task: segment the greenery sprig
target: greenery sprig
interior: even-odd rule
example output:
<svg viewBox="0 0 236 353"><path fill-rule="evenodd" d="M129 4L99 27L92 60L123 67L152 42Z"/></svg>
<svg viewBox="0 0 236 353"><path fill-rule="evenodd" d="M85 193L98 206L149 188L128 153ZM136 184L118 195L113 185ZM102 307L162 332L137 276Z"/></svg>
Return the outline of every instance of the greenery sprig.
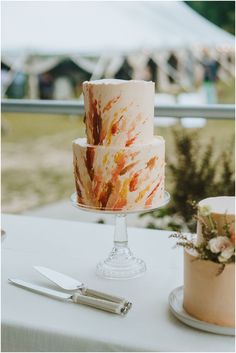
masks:
<svg viewBox="0 0 236 353"><path fill-rule="evenodd" d="M191 249L195 251L196 255L196 259L207 260L214 262L219 264L219 270L216 275L218 275L222 273L226 265L227 264L235 262L235 250L234 229L232 228L233 222L228 222L227 218L227 214L225 214L225 222L223 228L224 234L219 234L216 223L211 214L210 208L206 206L198 207L195 202L191 205L198 211L195 217L201 226L201 230L202 238L200 242L188 238L188 236L179 232L175 232L168 237L177 239L176 246L180 246L186 249Z"/></svg>

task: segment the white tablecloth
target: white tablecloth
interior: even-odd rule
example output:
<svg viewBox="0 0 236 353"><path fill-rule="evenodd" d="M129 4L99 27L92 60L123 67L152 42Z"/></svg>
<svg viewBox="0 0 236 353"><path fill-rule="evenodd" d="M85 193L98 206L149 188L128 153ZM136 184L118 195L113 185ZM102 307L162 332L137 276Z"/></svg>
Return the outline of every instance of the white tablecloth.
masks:
<svg viewBox="0 0 236 353"><path fill-rule="evenodd" d="M144 276L136 279L123 281L114 281L102 279L96 276L94 272L96 263L107 255L112 246L113 238L113 226L54 220L21 216L3 215L2 228L6 230L7 237L2 246L2 351L149 351L234 351L234 338L202 332L186 326L173 317L168 308L168 295L173 288L182 285L182 250L171 249L175 240L168 238L168 232L129 228L129 243L133 252L145 260L148 266L148 271ZM133 307L126 317L122 317L79 305L63 302L36 294L8 284L7 278L20 278L53 288L56 287L41 276L33 269L33 265L42 265L65 273L83 281L91 287L125 297L133 302Z"/></svg>

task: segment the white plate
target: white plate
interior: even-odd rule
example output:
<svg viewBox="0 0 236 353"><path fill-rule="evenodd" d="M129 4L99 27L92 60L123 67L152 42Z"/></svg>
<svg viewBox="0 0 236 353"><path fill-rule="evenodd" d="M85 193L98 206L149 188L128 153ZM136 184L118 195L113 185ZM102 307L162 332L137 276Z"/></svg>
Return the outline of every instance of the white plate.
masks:
<svg viewBox="0 0 236 353"><path fill-rule="evenodd" d="M200 330L209 332L217 334L227 335L234 336L235 334L235 330L234 328L226 327L208 323L197 319L193 317L184 310L183 305L183 286L176 288L170 293L169 298L169 304L171 312L181 321L186 324L192 327L196 328Z"/></svg>

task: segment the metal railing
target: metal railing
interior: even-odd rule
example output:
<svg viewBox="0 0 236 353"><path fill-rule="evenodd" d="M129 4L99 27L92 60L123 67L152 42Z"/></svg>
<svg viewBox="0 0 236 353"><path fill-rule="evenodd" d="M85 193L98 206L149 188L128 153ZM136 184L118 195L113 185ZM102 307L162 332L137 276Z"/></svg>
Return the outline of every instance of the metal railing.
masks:
<svg viewBox="0 0 236 353"><path fill-rule="evenodd" d="M47 100L2 99L2 112L27 113L55 114L82 115L84 114L84 106L82 102L78 101L69 101ZM214 119L234 119L235 115L235 107L233 104L219 105L177 105L155 105L155 116L162 117L174 117L179 118L188 117Z"/></svg>

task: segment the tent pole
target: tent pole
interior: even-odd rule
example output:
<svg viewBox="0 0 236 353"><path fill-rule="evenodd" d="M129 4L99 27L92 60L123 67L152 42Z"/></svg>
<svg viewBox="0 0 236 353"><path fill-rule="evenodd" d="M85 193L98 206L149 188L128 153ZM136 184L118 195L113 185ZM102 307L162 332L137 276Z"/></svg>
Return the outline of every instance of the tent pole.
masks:
<svg viewBox="0 0 236 353"><path fill-rule="evenodd" d="M30 73L29 76L29 98L32 99L38 99L39 95L38 84L38 78L36 74Z"/></svg>

